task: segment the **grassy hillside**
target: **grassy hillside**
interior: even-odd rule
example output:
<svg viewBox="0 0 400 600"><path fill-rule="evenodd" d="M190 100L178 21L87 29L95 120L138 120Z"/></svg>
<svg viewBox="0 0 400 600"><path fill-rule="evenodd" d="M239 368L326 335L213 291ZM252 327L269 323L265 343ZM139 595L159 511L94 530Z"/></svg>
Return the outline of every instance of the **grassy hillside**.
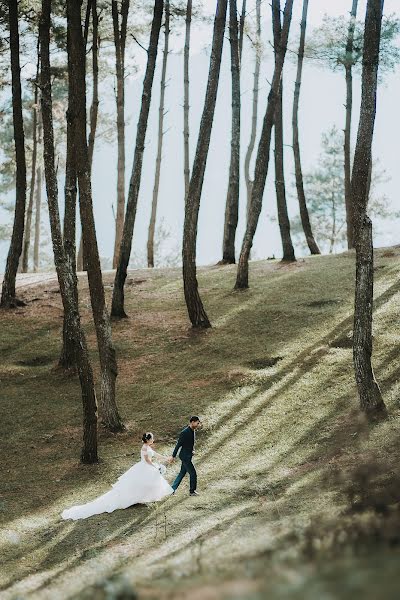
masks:
<svg viewBox="0 0 400 600"><path fill-rule="evenodd" d="M386 598L397 597L400 579L394 547L400 540L398 461L399 445L400 249L377 251L374 329L374 366L389 412L388 420L371 426L358 413L351 352L354 254L311 258L286 266L274 261L252 263L249 291L233 292L235 267L213 267L199 270L200 287L213 329L195 333L188 326L179 270L134 271L128 278L126 294L129 319L113 324L119 364L118 400L128 431L118 437L100 432L100 464L84 467L78 463L81 441L81 403L77 378L57 370L62 316L60 297L55 283L25 289L26 308L0 313L0 382L2 411L0 421L0 555L6 566L0 571L0 598L112 598L110 590L133 584L140 598L174 599L255 598L355 598L354 593L373 599L384 588ZM200 498L188 498L186 481L175 496L156 506L139 506L79 522L63 522L58 515L65 507L88 500L105 491L138 457L142 431L153 430L159 452L170 452L176 435L191 413L201 414L204 425L198 436L197 460ZM80 300L97 371L96 341L90 321L87 282L82 276ZM106 274L107 292L111 290L112 274ZM175 475L177 464L168 470L169 480Z"/></svg>

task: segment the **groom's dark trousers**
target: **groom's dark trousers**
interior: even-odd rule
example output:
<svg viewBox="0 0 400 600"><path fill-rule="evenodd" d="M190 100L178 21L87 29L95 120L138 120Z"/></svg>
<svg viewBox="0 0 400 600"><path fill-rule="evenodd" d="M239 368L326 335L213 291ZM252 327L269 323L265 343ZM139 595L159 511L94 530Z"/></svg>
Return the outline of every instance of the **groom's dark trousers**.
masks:
<svg viewBox="0 0 400 600"><path fill-rule="evenodd" d="M172 485L172 487L175 491L177 489L187 472L190 478L190 493L195 492L197 485L197 474L194 466L192 462L192 456L190 453L186 453L182 448L179 457L182 463L180 471Z"/></svg>

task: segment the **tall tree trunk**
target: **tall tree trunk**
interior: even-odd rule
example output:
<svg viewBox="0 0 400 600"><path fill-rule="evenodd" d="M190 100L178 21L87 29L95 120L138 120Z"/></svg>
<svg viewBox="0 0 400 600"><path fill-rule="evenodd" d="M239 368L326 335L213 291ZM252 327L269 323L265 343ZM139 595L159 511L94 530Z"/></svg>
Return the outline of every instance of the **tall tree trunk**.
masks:
<svg viewBox="0 0 400 600"><path fill-rule="evenodd" d="M281 82L275 115L275 183L277 203L277 208L278 220L282 245L283 254L282 261L292 262L296 260L290 230L290 223L287 206L284 172L284 159L283 128L283 86Z"/></svg>
<svg viewBox="0 0 400 600"><path fill-rule="evenodd" d="M351 126L353 98L352 81L353 56L354 34L357 11L358 4L358 0L352 0L352 6L346 46L345 71L346 81L346 115L344 135L344 160L345 192L346 221L347 229L347 242L349 250L354 248L354 234L353 211L351 195Z"/></svg>
<svg viewBox="0 0 400 600"><path fill-rule="evenodd" d="M308 0L303 0L302 18L300 28L300 38L297 63L297 70L294 93L292 120L293 142L293 149L294 157L296 186L300 212L301 222L308 247L312 255L320 254L320 250L314 238L305 196L300 150L298 118L299 108L300 93L304 55L305 40L308 8Z"/></svg>
<svg viewBox="0 0 400 600"><path fill-rule="evenodd" d="M239 24L239 59L241 65L242 59L243 46L244 34L245 21L246 13L246 0L242 0L242 7Z"/></svg>
<svg viewBox="0 0 400 600"><path fill-rule="evenodd" d="M69 107L69 115L75 147L76 168L79 191L79 201L83 240L92 309L97 338L101 369L101 391L99 403L99 413L104 426L111 431L117 432L124 429L117 408L115 396L115 385L117 374L117 364L112 340L110 320L106 305L97 241L93 211L90 167L88 153L86 131L86 92L85 69L85 49L81 26L80 4L73 0L67 0L67 20L70 39L69 72L69 84L71 88L71 103Z"/></svg>
<svg viewBox="0 0 400 600"><path fill-rule="evenodd" d="M255 175L251 193L251 199L248 214L248 219L239 260L235 289L244 289L248 288L248 280L249 258L262 206L262 200L268 171L272 126L273 128L276 106L279 95L279 90L285 57L292 14L293 0L286 0L281 37L281 42L276 58L273 77L272 81L258 149L255 170ZM276 4L280 7L280 0L272 0L272 7Z"/></svg>
<svg viewBox="0 0 400 600"><path fill-rule="evenodd" d="M115 239L113 261L113 269L117 268L124 223L125 209L125 47L130 0L122 0L121 5L121 27L119 23L118 1L112 0L112 13L116 62L116 81L117 85L116 94L117 120L117 144L118 148L117 165L117 202Z"/></svg>
<svg viewBox="0 0 400 600"><path fill-rule="evenodd" d="M10 43L11 63L12 89L13 124L16 162L16 197L13 229L2 286L2 292L0 306L6 308L16 306L16 296L15 285L19 262L22 250L24 230L26 195L26 162L23 120L20 70L18 16L18 0L9 0L9 12Z"/></svg>
<svg viewBox="0 0 400 600"><path fill-rule="evenodd" d="M165 90L166 86L166 73L169 49L170 17L170 7L169 0L165 0L164 10L165 14L165 31L163 57L162 66L160 90L159 116L158 129L158 144L153 192L151 212L148 234L147 249L147 261L149 269L154 267L154 241L159 189L161 168L162 155L164 131Z"/></svg>
<svg viewBox="0 0 400 600"><path fill-rule="evenodd" d="M189 102L189 67L190 45L191 22L192 14L192 0L187 0L186 19L185 35L184 54L184 104L183 108L184 116L184 125L183 129L184 141L184 171L185 193L185 199L188 193L190 180L190 166L189 143L189 111L190 107Z"/></svg>
<svg viewBox="0 0 400 600"><path fill-rule="evenodd" d="M33 268L34 272L38 272L40 266L39 262L40 240L41 211L41 203L42 181L42 169L41 158L39 158L39 163L37 168L36 179L35 215L35 232L34 241L33 264ZM40 148L42 144L42 130L41 115L39 110L38 119L38 147Z"/></svg>
<svg viewBox="0 0 400 600"><path fill-rule="evenodd" d="M129 188L127 205L121 245L119 253L119 261L114 284L112 306L112 316L121 318L127 316L124 309L124 288L131 251L134 225L136 216L137 204L141 180L144 147L147 128L157 54L158 43L163 11L163 0L155 0L153 18L150 36L147 65L144 79L141 106L137 129L135 153Z"/></svg>
<svg viewBox="0 0 400 600"><path fill-rule="evenodd" d="M98 63L99 47L98 24L97 0L87 0L83 35L85 49L87 46L91 13L92 15L92 83L93 87L92 98L92 102L90 110L90 129L88 143L88 151L90 167L92 167L98 112L99 101L98 94ZM86 270L86 263L84 255L83 237L81 234L76 261L78 271L82 271ZM76 216L73 218L76 220Z"/></svg>
<svg viewBox="0 0 400 600"><path fill-rule="evenodd" d="M240 114L241 110L240 89L240 70L239 45L237 15L237 5L236 0L229 0L229 26L231 59L232 114L231 137L231 149L228 190L226 202L225 217L223 240L223 251L222 264L235 264L235 238L238 221L239 203L240 157Z"/></svg>
<svg viewBox="0 0 400 600"><path fill-rule="evenodd" d="M372 224L367 214L368 191L371 159L371 151L376 111L377 81L383 6L383 0L368 0L365 22L362 79L362 89L360 115L351 182L351 194L354 218L355 245L356 251L356 278L353 347L353 354L356 380L358 388L361 409L371 417L386 410L385 405L377 382L375 378L371 361L372 353L373 281L373 251Z"/></svg>
<svg viewBox="0 0 400 600"><path fill-rule="evenodd" d="M284 173L284 153L283 130L283 76L282 76L275 113L275 182L277 205L278 220L283 250L283 261L295 261L295 255L290 232L290 224L287 207ZM278 60L282 32L280 7L280 3L276 2L272 6L274 46L275 61Z"/></svg>
<svg viewBox="0 0 400 600"><path fill-rule="evenodd" d="M52 113L52 106L50 60L50 20L51 0L43 0L40 24L41 60L41 98L44 138L44 152L45 174L51 231L56 269L64 308L73 329L76 343L78 371L82 391L83 413L83 447L81 455L82 462L87 463L97 462L97 411L93 375L84 334L81 325L77 297L77 283L76 276L67 257L62 240L61 225L58 204L58 198L57 179L54 156L54 139Z"/></svg>
<svg viewBox="0 0 400 600"><path fill-rule="evenodd" d="M97 0L92 0L92 81L93 88L92 95L92 101L90 111L90 129L88 141L88 154L90 170L92 170L93 157L97 125L99 101L98 84L99 69L98 65L98 61L100 46L100 42L98 30L98 23Z"/></svg>
<svg viewBox="0 0 400 600"><path fill-rule="evenodd" d="M196 150L188 193L185 204L185 213L183 239L183 271L184 291L189 317L193 327L198 328L207 328L211 325L202 303L199 293L196 271L196 248L198 217L201 196L214 116L218 88L227 10L227 0L218 0L215 15L212 46L207 87Z"/></svg>
<svg viewBox="0 0 400 600"><path fill-rule="evenodd" d="M81 235L78 254L76 259L76 208L77 178L74 152L75 154L72 127L67 114L67 150L65 184L64 243L68 257L75 271L77 261L79 270L84 270L83 251L83 240ZM89 28L90 14L92 14L92 80L93 84L92 101L90 112L90 129L88 143L88 153L90 169L92 168L98 113L99 100L98 91L98 60L100 44L98 30L98 23L97 0L89 0L86 9L84 32L84 43L86 48ZM72 332L68 327L68 321L64 314L63 335L63 344L59 364L63 368L67 370L75 367L75 345ZM72 101L69 96L69 104Z"/></svg>
<svg viewBox="0 0 400 600"><path fill-rule="evenodd" d="M250 138L245 157L244 170L246 186L247 200L246 213L248 219L248 214L250 205L252 188L253 182L250 173L250 165L255 146L257 127L258 108L259 86L259 82L261 62L261 0L256 0L256 21L257 27L256 32L255 55L255 66L253 80L252 107L252 112L251 131Z"/></svg>
<svg viewBox="0 0 400 600"><path fill-rule="evenodd" d="M36 173L37 151L37 122L38 110L39 70L40 67L39 46L38 44L38 54L36 74L34 85L34 104L32 110L32 135L33 147L32 154L31 175L29 199L26 215L23 246L21 271L25 273L28 271L29 255L31 235L32 219L35 188Z"/></svg>
<svg viewBox="0 0 400 600"><path fill-rule="evenodd" d="M70 111L70 106L73 106L72 87L68 85L67 130L66 153L65 181L64 196L65 201L64 224L64 232L63 239L65 252L71 268L76 276L76 210L77 188L77 178L75 158L75 143L73 135L73 128ZM59 362L59 366L67 370L73 368L76 364L76 359L74 333L70 328L70 322L67 317L66 313L64 313L63 330L63 343ZM67 37L67 43L68 53L70 53L70 41L68 32ZM90 5L88 2L87 13Z"/></svg>

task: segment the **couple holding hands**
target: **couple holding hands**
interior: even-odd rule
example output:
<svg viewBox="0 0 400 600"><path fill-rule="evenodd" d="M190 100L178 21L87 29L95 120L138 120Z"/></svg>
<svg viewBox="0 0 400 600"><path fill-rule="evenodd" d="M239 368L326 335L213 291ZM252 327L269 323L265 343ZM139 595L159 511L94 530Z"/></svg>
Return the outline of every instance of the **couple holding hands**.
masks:
<svg viewBox="0 0 400 600"><path fill-rule="evenodd" d="M141 450L141 460L120 476L110 491L90 502L83 505L78 505L63 511L62 518L77 520L106 512L110 513L118 509L123 509L138 503L145 503L158 501L167 496L174 494L187 472L190 479L190 496L197 496L197 474L192 461L196 436L196 430L201 424L199 416L191 416L188 426L181 431L171 457L165 457L153 451L154 437L150 432L143 434L142 440L143 444ZM164 477L166 467L157 463L157 459L171 464L178 456L181 461L181 469L171 487Z"/></svg>

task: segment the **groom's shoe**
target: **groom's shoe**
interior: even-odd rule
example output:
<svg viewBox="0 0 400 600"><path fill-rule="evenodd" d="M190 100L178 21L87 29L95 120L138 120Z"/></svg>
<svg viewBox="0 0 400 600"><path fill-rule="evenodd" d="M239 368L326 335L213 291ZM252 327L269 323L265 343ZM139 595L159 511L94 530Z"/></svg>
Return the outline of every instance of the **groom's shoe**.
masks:
<svg viewBox="0 0 400 600"><path fill-rule="evenodd" d="M190 496L199 496L199 493L196 491L192 491L191 493L190 491Z"/></svg>

